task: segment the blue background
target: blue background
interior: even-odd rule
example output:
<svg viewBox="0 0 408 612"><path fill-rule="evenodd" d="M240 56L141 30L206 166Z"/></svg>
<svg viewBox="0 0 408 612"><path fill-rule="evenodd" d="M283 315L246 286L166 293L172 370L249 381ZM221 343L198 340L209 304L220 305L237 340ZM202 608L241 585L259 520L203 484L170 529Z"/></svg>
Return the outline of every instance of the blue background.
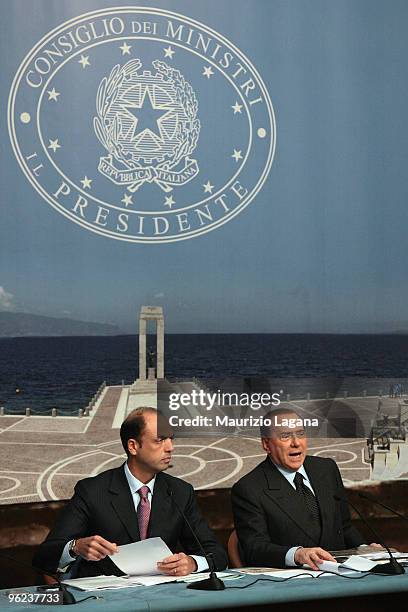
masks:
<svg viewBox="0 0 408 612"><path fill-rule="evenodd" d="M118 324L125 331L136 331L136 316L141 304L163 304L169 332L372 332L408 330L407 235L408 222L407 135L406 115L408 86L406 75L408 2L395 0L310 0L196 1L138 2L185 14L213 28L233 42L257 67L270 93L277 120L277 152L268 180L252 204L236 218L219 229L192 240L160 245L129 244L98 236L63 218L42 199L23 175L11 149L6 122L7 100L14 74L31 47L51 29L70 18L92 10L126 3L97 1L3 0L1 4L0 45L2 69L0 85L1 208L0 218L0 308Z"/></svg>

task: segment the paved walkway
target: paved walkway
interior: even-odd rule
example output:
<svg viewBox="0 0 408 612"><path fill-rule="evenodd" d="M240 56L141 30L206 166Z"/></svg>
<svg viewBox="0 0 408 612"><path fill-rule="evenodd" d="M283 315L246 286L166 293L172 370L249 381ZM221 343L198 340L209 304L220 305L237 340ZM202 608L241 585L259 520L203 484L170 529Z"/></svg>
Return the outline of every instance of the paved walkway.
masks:
<svg viewBox="0 0 408 612"><path fill-rule="evenodd" d="M63 499L70 497L77 479L120 465L126 459L119 438L118 428L122 420L126 404L126 387L106 387L90 417L0 416L0 504ZM173 465L169 473L186 479L197 489L228 487L258 464L265 456L257 435L243 433L239 436L212 436L176 439ZM371 468L365 457L366 440L363 436L359 438L309 438L309 454L334 458L338 464L346 484L352 484L370 478ZM298 410L327 416L329 411L344 411L346 405L359 413L363 432L377 411L379 398L355 398L330 403L326 400L315 402L298 401L294 404ZM401 473L399 477L408 477L408 473ZM404 465L408 463L404 454Z"/></svg>

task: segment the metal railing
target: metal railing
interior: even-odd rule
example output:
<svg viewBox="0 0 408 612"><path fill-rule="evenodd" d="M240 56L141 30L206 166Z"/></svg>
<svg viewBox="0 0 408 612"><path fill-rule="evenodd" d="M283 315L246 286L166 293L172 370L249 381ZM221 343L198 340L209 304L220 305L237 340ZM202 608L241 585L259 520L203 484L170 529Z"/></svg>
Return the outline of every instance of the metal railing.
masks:
<svg viewBox="0 0 408 612"><path fill-rule="evenodd" d="M46 410L39 410L28 406L21 408L8 408L5 406L0 406L0 416L23 416L27 417L34 416L50 416L54 417L61 416L74 416L72 411L56 407ZM103 381L85 408L79 408L76 414L79 418L88 417L98 401L106 387L106 381Z"/></svg>

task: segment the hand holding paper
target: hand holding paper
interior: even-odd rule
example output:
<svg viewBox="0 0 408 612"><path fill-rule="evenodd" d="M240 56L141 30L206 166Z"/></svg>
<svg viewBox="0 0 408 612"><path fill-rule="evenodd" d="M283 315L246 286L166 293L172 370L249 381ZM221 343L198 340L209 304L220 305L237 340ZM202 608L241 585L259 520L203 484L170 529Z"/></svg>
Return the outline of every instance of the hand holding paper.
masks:
<svg viewBox="0 0 408 612"><path fill-rule="evenodd" d="M157 563L158 570L168 575L181 576L185 576L197 570L197 564L193 558L181 552L170 556Z"/></svg>
<svg viewBox="0 0 408 612"><path fill-rule="evenodd" d="M158 568L158 563L165 559L173 556L172 552L159 536L154 538L150 538L119 547L117 552L114 556L110 555L110 557L117 567L126 574L134 576L139 575L151 575L163 573Z"/></svg>
<svg viewBox="0 0 408 612"><path fill-rule="evenodd" d="M98 561L105 558L105 557L116 553L118 549L117 545L106 540L98 535L82 538L75 540L74 552L87 560L94 561Z"/></svg>

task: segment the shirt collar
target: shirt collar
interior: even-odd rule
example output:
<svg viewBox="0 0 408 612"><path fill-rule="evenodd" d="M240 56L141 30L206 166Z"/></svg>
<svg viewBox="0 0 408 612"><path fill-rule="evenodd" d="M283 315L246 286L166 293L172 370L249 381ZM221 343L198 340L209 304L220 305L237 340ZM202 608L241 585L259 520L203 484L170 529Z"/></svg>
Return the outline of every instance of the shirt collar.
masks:
<svg viewBox="0 0 408 612"><path fill-rule="evenodd" d="M124 469L127 480L132 494L136 492L143 486L147 486L153 495L153 491L156 477L155 475L148 483L144 483L139 480L133 475L129 469L127 462L124 465Z"/></svg>
<svg viewBox="0 0 408 612"><path fill-rule="evenodd" d="M310 482L303 464L302 465L297 471L293 471L286 468L280 465L275 464L272 460L271 461L282 475L289 481L293 484L296 473L300 473L304 478L307 482Z"/></svg>

